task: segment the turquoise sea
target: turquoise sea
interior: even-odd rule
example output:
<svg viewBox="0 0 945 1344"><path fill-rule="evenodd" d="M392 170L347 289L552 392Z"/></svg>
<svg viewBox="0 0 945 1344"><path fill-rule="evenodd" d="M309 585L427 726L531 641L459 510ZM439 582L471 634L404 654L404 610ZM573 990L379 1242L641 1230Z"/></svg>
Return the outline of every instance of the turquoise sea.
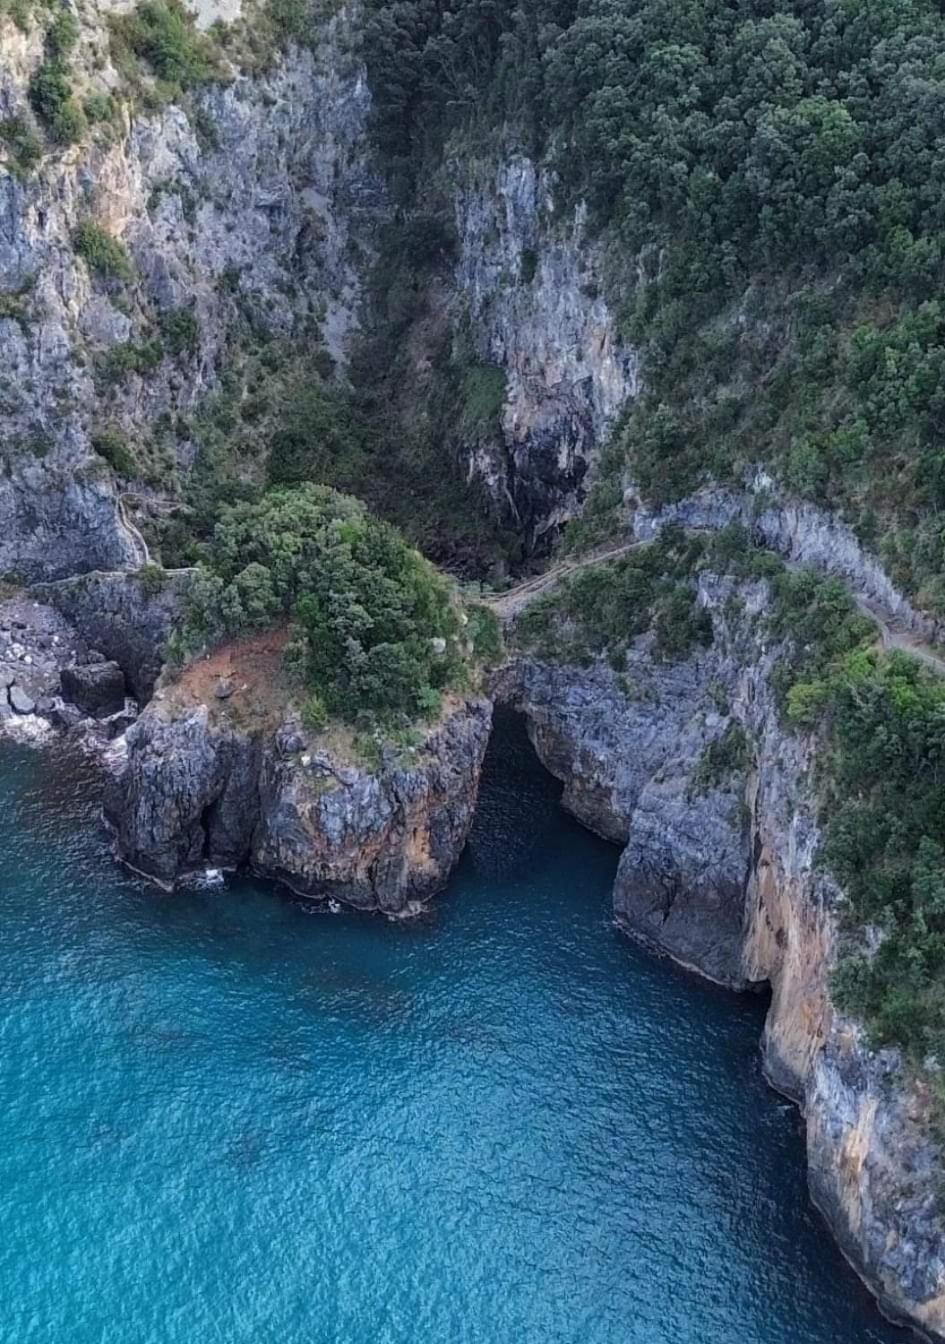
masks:
<svg viewBox="0 0 945 1344"><path fill-rule="evenodd" d="M115 868L97 822L96 780L86 765L60 754L0 749L0 1015L0 1343L5 1344L595 1344L904 1344L908 1337L884 1322L807 1202L800 1117L763 1084L757 1052L764 1002L715 990L642 953L611 927L608 898L617 853L567 820L517 728L496 737L472 843L447 894L417 923L307 912L270 887L239 880L222 890L163 896Z"/></svg>

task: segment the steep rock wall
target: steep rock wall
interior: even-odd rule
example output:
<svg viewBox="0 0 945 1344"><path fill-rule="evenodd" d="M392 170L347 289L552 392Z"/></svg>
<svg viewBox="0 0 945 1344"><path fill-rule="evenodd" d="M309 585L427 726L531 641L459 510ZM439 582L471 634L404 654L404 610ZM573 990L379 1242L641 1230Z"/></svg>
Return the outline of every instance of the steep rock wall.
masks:
<svg viewBox="0 0 945 1344"><path fill-rule="evenodd" d="M779 657L778 646L765 637L766 586L702 576L698 600L712 614L713 646L674 666L655 659L651 635L634 641L621 676L602 664L585 670L520 659L503 673L499 695L525 713L538 756L564 783L564 806L599 833L624 845L614 889L614 915L627 932L693 970L736 989L767 981L773 993L763 1039L763 1058L771 1083L801 1103L805 1116L811 1194L847 1255L891 1315L945 1338L945 1210L940 1202L941 1160L928 1125L928 1099L894 1052L871 1052L857 1024L836 1012L828 983L842 937L842 894L815 863L819 837L812 773L814 744L782 727L769 679ZM698 771L705 748L733 723L741 724L752 746L752 767L706 786Z"/></svg>
<svg viewBox="0 0 945 1344"><path fill-rule="evenodd" d="M143 573L91 572L58 581L33 585L33 595L52 606L65 617L87 646L98 651L119 664L136 699L143 703L149 698L162 668L164 643L180 620L184 599L193 577L193 571L152 570Z"/></svg>
<svg viewBox="0 0 945 1344"><path fill-rule="evenodd" d="M361 286L355 237L367 237L384 196L368 158L364 128L370 102L361 68L351 53L350 15L343 11L326 25L315 55L292 47L265 74L237 75L193 94L190 115L174 104L146 114L123 105L121 125L107 136L90 131L79 145L47 151L37 169L25 175L0 171L0 294L19 295L17 317L0 317L0 352L4 471L0 479L0 569L32 578L55 578L86 570L132 568L141 560L115 506L113 475L89 447L96 425L116 426L136 446L148 438L160 417L178 417L173 460L157 467L158 476L189 466L193 453L185 415L220 384L233 323L241 316L274 336L303 331L342 358L355 326ZM186 307L198 321L197 348L103 387L101 367L117 350L152 338L164 313ZM0 71L0 117L29 117L26 89L43 56L40 26L24 37L8 19L0 19L4 59ZM78 92L122 92L122 81L108 59L107 5L82 11L80 42L72 62ZM96 276L74 250L74 229L89 217L127 247L135 275L121 286Z"/></svg>
<svg viewBox="0 0 945 1344"><path fill-rule="evenodd" d="M129 732L106 795L104 812L114 829L119 857L167 888L206 867L250 867L261 875L283 882L299 894L319 899L336 898L359 908L394 914L409 912L442 888L462 852L472 820L491 719L491 703L475 697L452 705L417 749L405 755L385 750L376 769L356 762L310 738L291 717L270 731L249 731L217 705L176 706L160 693Z"/></svg>
<svg viewBox="0 0 945 1344"><path fill-rule="evenodd" d="M587 237L585 210L563 212L556 203L552 174L527 157L515 154L495 162L453 160L448 167L460 253L454 278L472 323L473 338L481 358L503 369L507 381L499 441L470 446L470 469L482 477L496 499L506 499L534 543L577 512L594 457L625 404L639 392L638 354L620 341L614 314L603 293L601 252Z"/></svg>

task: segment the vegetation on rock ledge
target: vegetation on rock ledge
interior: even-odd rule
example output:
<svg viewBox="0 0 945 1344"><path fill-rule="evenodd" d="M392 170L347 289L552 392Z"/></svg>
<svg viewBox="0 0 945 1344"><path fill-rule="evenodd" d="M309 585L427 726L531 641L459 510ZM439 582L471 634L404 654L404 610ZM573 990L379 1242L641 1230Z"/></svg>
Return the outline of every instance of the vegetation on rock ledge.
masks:
<svg viewBox="0 0 945 1344"><path fill-rule="evenodd" d="M436 715L446 688L466 688L473 677L477 648L487 651L495 630L481 612L470 622L448 582L389 525L372 517L359 501L322 486L272 489L257 502L238 504L224 511L207 548L205 563L191 598L188 624L179 643L178 653L252 630L291 620L293 635L285 658L307 695L305 718L312 727L320 726L330 717L396 723Z"/></svg>

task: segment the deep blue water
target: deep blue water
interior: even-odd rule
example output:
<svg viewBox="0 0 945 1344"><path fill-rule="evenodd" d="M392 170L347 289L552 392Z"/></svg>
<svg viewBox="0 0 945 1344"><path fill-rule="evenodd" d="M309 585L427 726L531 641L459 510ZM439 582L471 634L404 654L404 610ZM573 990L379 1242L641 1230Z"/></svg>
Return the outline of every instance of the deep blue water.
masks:
<svg viewBox="0 0 945 1344"><path fill-rule="evenodd" d="M352 915L313 915L251 881L218 892L163 897L114 868L96 824L94 790L86 769L61 757L0 751L0 1014L0 1341L4 1344L697 1344L904 1344L906 1337L883 1322L806 1201L799 1116L764 1087L756 1058L763 1003L718 992L643 954L612 930L607 910L616 855L558 812L555 788L513 736L494 753L471 846L450 891L421 922L399 925Z"/></svg>

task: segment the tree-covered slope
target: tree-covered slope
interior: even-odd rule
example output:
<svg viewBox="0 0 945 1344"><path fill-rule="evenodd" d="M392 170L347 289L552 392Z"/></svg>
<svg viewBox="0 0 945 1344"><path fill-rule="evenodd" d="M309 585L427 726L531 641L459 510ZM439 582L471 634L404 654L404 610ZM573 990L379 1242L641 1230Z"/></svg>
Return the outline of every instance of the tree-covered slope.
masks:
<svg viewBox="0 0 945 1344"><path fill-rule="evenodd" d="M898 4L856 0L788 4L603 0L548 6L470 3L443 7L406 1L373 8L365 40L376 103L375 132L407 198L424 178L421 166L490 126L492 134L542 157L556 169L562 196L586 199L611 257L610 296L621 310L623 334L644 351L644 390L607 455L583 528L585 534L609 529L622 480L632 476L652 498L670 498L709 478L735 477L749 464L767 460L788 487L845 512L899 580L937 611L945 604L940 509L945 499L945 465L941 445L945 320L939 303L945 212L945 22L939 7L919 0Z"/></svg>

